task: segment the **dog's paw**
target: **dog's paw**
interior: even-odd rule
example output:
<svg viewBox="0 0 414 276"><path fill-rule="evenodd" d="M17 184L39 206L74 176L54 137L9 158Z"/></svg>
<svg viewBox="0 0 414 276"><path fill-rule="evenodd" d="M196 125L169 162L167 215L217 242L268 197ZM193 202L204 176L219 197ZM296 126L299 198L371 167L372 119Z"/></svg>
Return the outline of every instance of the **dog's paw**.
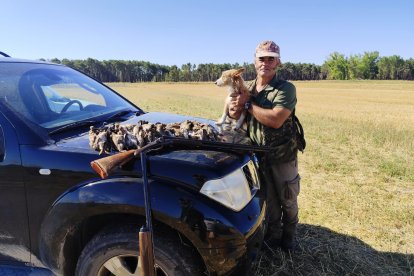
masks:
<svg viewBox="0 0 414 276"><path fill-rule="evenodd" d="M219 121L215 123L217 126L220 126L224 123L220 121Z"/></svg>

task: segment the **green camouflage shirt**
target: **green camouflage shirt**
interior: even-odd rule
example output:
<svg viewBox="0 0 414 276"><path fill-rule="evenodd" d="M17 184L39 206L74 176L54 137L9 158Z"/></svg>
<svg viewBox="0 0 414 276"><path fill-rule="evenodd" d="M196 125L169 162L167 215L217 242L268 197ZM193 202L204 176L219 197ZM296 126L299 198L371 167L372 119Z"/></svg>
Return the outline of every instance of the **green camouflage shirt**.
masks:
<svg viewBox="0 0 414 276"><path fill-rule="evenodd" d="M252 96L252 102L263 108L270 109L277 107L283 107L293 111L296 105L297 100L296 97L296 89L294 85L288 81L282 80L275 76L265 88L256 94L255 92L256 80L248 82L247 85ZM293 135L288 127L292 122L292 116L288 117L283 126L278 129L273 129L265 126L258 121L252 116L248 116L249 128L249 136L253 142L259 145L269 145L267 141L275 139L265 139L268 134L270 129L271 129L271 132L276 132L278 137L280 135L280 141L273 141L276 145L284 142L284 137Z"/></svg>

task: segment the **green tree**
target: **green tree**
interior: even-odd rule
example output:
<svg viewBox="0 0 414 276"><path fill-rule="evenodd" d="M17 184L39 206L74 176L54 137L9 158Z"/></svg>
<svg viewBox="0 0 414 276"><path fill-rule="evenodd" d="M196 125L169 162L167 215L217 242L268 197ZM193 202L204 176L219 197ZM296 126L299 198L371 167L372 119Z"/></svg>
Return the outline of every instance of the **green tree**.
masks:
<svg viewBox="0 0 414 276"><path fill-rule="evenodd" d="M403 73L403 69L404 61L400 56L394 55L393 56L380 58L378 62L378 73L379 79L386 79L393 80L402 79Z"/></svg>
<svg viewBox="0 0 414 276"><path fill-rule="evenodd" d="M60 59L54 58L50 60L53 64L54 63L61 64L61 61L59 60Z"/></svg>
<svg viewBox="0 0 414 276"><path fill-rule="evenodd" d="M403 79L408 80L414 80L414 59L412 58L411 58L407 60L406 59L403 71Z"/></svg>
<svg viewBox="0 0 414 276"><path fill-rule="evenodd" d="M363 74L361 68L361 56L359 55L351 55L348 60L349 66L348 65L349 77L351 79L361 79L363 78Z"/></svg>
<svg viewBox="0 0 414 276"><path fill-rule="evenodd" d="M246 69L243 74L244 80L253 80L256 76L256 71L253 63L233 64L215 64L211 63L195 65L190 63L184 64L180 68L175 65L171 66L166 66L143 61L129 61L115 60L101 61L89 58L86 60L51 59L51 62L60 63L86 73L99 80L105 82L129 82L170 81L174 82L183 81L206 81L211 82L219 78L223 71L242 67ZM322 66L306 63L295 63L287 62L278 67L278 74L283 78L289 80L312 80L335 79L341 80L352 79L395 79L414 80L414 59L405 60L396 55L388 57L379 57L378 51L366 52L362 55L352 55L348 58L337 52L332 53Z"/></svg>
<svg viewBox="0 0 414 276"><path fill-rule="evenodd" d="M326 60L324 64L328 71L328 78L331 79L341 80L345 80L349 79L349 72L348 70L349 64L347 60L344 55L337 52L334 52L329 56L327 62Z"/></svg>
<svg viewBox="0 0 414 276"><path fill-rule="evenodd" d="M191 69L192 69L191 63L186 63L188 64L184 64L181 66L180 77L180 81L182 81L187 82L192 81Z"/></svg>

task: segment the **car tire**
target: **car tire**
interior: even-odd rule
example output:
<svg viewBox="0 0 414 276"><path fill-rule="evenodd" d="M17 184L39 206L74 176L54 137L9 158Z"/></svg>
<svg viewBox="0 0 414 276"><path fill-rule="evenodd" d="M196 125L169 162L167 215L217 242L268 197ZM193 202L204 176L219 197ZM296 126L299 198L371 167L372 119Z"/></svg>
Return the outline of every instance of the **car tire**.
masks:
<svg viewBox="0 0 414 276"><path fill-rule="evenodd" d="M76 276L130 275L141 275L139 269L137 269L139 251L138 242L138 227L119 227L100 232L85 246L79 258L76 268ZM154 251L155 257L156 275L203 275L204 268L197 255L191 248L186 247L171 239L158 235L154 235ZM119 272L114 272L113 266L120 268Z"/></svg>

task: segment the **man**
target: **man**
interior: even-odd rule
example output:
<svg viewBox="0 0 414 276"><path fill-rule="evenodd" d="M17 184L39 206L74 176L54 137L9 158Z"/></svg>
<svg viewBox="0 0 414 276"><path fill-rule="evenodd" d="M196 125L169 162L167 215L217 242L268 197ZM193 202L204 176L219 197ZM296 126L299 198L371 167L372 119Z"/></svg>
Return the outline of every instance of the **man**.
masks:
<svg viewBox="0 0 414 276"><path fill-rule="evenodd" d="M299 180L297 157L298 145L296 137L296 125L294 112L297 100L295 86L291 83L278 78L276 72L277 67L281 64L279 46L272 41L265 41L257 45L254 63L257 75L256 79L247 83L250 93L250 98L239 95L233 95L229 109L229 113L232 118L238 118L243 110L247 110L248 133L252 141L258 145L272 146L275 150L260 159L260 169L266 188L269 220L267 236L267 243L272 246L281 246L285 251L294 250L296 229L298 221L298 210L297 197L299 193Z"/></svg>

